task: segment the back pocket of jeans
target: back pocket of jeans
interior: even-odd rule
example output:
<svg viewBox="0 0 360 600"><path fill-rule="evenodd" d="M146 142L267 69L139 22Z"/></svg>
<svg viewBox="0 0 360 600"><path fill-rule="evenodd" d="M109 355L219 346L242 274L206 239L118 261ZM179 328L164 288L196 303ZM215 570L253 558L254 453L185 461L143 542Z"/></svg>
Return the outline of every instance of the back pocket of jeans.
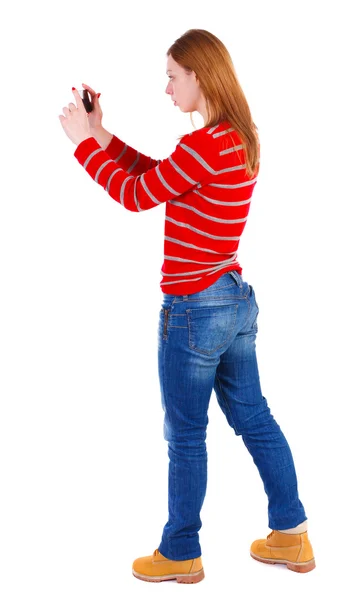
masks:
<svg viewBox="0 0 360 600"><path fill-rule="evenodd" d="M209 307L186 309L188 323L189 345L190 349L208 355L213 353L227 343L231 336L235 327L237 316L238 303L234 304L221 305Z"/></svg>

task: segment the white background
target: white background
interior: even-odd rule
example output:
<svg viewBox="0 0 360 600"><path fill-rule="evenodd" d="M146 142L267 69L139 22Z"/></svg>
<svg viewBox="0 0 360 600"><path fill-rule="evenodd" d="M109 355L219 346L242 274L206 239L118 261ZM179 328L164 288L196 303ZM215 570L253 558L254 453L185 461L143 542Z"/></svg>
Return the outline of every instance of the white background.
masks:
<svg viewBox="0 0 360 600"><path fill-rule="evenodd" d="M355 17L356 2L311 1L131 2L63 2L56 5L39 2L7 4L2 20L0 283L1 412L0 417L0 595L3 600L63 600L167 597L185 594L201 599L214 592L245 598L308 597L355 589L355 553L358 547L358 385L359 158L358 23ZM295 459L300 497L306 510L318 568L304 575L253 561L248 554L252 540L268 535L267 500L258 472L241 439L230 429L213 393L210 404L207 444L209 460L208 487L202 513L201 546L206 578L198 585L184 588L171 581L155 586L132 577L132 560L154 552L167 519L167 456L157 368L157 326L162 295L160 290L165 206L138 214L127 211L94 182L73 156L76 147L66 135L58 117L73 98L71 87L87 83L100 93L104 127L152 158L166 158L174 149L179 135L193 130L189 114L182 114L166 94L166 50L189 28L204 28L218 36L229 50L261 139L261 169L238 253L244 279L253 285L259 306L257 349L262 391L289 442ZM197 127L204 126L200 114L194 114Z"/></svg>

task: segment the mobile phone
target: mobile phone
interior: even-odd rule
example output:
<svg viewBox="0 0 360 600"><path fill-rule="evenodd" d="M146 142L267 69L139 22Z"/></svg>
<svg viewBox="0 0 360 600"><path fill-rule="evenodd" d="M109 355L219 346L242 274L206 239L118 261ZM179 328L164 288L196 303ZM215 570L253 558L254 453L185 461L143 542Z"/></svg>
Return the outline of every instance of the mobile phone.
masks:
<svg viewBox="0 0 360 600"><path fill-rule="evenodd" d="M79 90L80 95L82 98L83 104L87 113L88 113L92 112L94 108L92 103L91 100L91 96L88 90L84 89L80 89L82 90Z"/></svg>

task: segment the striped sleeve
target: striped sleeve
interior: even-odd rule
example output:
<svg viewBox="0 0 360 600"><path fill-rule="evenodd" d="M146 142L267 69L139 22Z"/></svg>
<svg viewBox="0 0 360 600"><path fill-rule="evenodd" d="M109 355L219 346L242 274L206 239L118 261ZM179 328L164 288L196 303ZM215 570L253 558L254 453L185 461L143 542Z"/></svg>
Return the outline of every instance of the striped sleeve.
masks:
<svg viewBox="0 0 360 600"><path fill-rule="evenodd" d="M139 152L118 138L114 134L105 151L112 160L122 169L133 175L139 175L145 172L159 164L160 160L157 160Z"/></svg>
<svg viewBox="0 0 360 600"><path fill-rule="evenodd" d="M75 150L74 155L87 172L113 199L121 204L128 210L135 212L148 210L179 196L187 192L216 172L203 157L201 147L197 141L197 137L187 133L177 145L173 153L166 159L160 161L157 165L141 175L134 176L119 167L100 146L94 138L90 137L82 141Z"/></svg>

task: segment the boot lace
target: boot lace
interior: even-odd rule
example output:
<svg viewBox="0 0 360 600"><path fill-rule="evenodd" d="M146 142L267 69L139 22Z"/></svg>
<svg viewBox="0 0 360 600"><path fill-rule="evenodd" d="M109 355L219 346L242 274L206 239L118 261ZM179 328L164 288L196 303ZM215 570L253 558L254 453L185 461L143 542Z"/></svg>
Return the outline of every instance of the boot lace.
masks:
<svg viewBox="0 0 360 600"><path fill-rule="evenodd" d="M267 539L270 539L273 535L275 532L275 530L271 531L271 532L267 537Z"/></svg>

